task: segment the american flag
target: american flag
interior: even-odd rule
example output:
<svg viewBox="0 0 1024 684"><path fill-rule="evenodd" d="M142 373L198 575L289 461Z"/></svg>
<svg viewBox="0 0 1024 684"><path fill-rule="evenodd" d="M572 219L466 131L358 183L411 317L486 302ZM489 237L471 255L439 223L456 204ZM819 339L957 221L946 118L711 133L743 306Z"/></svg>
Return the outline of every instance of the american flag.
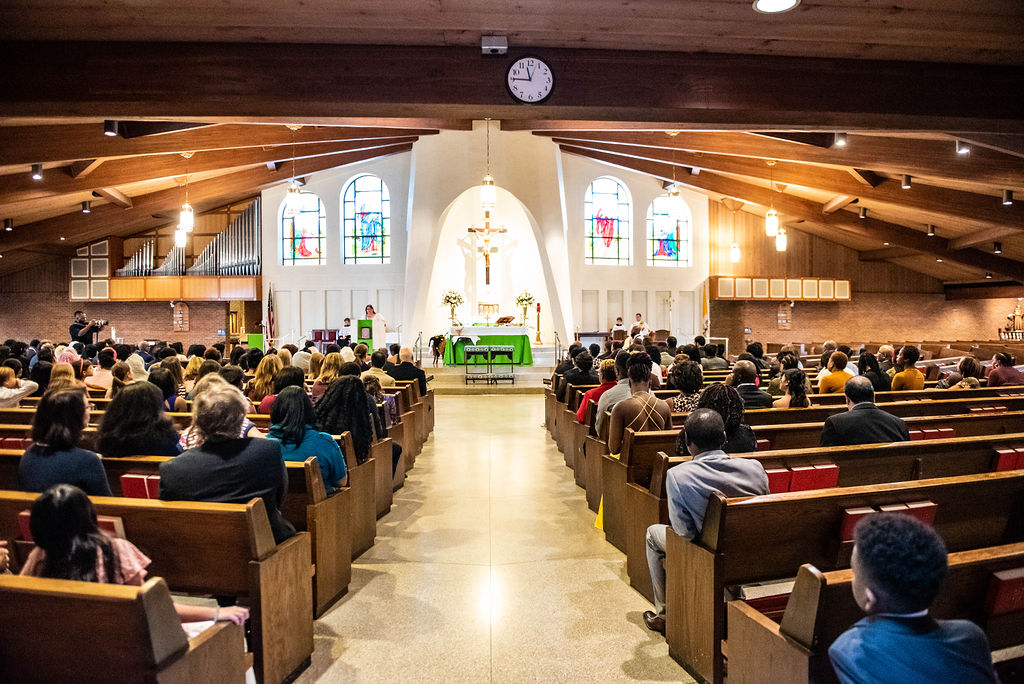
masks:
<svg viewBox="0 0 1024 684"><path fill-rule="evenodd" d="M272 284L268 290L267 310L266 339L265 344L271 344L271 340L273 340L275 335L274 330L274 319L273 296Z"/></svg>

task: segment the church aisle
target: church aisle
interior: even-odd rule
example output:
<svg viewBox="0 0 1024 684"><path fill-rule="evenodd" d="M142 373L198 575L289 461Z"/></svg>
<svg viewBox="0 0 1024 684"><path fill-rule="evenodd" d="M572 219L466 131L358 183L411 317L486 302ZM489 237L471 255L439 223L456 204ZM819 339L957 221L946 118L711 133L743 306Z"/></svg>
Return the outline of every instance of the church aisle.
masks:
<svg viewBox="0 0 1024 684"><path fill-rule="evenodd" d="M544 428L542 396L437 396L435 429L389 514L379 521L376 545L355 563L349 592L315 626L315 648L311 665L298 682L375 681L459 682L580 681L690 681L685 672L669 658L665 642L645 629L640 616L650 605L625 582L625 558L593 528L594 516Z"/></svg>

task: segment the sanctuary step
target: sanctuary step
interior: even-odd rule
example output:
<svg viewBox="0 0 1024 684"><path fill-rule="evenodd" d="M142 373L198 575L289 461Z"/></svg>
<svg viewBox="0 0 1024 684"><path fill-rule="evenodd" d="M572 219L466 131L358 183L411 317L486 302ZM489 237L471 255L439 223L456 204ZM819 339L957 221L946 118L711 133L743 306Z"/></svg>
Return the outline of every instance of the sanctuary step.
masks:
<svg viewBox="0 0 1024 684"><path fill-rule="evenodd" d="M433 366L429 352L423 355L422 366L428 377L433 376L430 386L437 395L543 394L545 389L544 380L550 378L553 371L555 351L553 346L532 347L534 365L530 366L514 366L514 383L507 379L495 383L484 381L467 384L465 366L446 367L440 364ZM507 365L502 368L497 370L508 371Z"/></svg>

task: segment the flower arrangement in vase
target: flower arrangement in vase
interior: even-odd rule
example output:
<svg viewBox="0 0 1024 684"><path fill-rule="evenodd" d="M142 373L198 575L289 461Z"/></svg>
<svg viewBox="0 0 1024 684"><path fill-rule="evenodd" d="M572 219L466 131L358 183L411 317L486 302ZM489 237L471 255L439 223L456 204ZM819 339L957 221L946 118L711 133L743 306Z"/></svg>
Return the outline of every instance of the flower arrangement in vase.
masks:
<svg viewBox="0 0 1024 684"><path fill-rule="evenodd" d="M464 303L464 298L461 293L452 289L442 292L442 305L449 306L450 308L450 317L451 323L454 327L457 323L456 318L456 308L460 306Z"/></svg>
<svg viewBox="0 0 1024 684"><path fill-rule="evenodd" d="M527 326L527 308L535 302L534 296L528 291L524 290L523 292L516 296L515 301L516 305L522 309L523 317L523 326Z"/></svg>

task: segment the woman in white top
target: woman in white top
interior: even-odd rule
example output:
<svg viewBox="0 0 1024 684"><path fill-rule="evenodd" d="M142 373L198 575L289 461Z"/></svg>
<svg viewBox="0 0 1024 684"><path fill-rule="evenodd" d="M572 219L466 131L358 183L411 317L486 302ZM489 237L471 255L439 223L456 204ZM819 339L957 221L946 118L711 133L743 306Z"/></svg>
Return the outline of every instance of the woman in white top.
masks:
<svg viewBox="0 0 1024 684"><path fill-rule="evenodd" d="M0 369L0 408L18 408L21 399L34 393L38 388L38 384L30 380L19 379L12 368L3 365Z"/></svg>

